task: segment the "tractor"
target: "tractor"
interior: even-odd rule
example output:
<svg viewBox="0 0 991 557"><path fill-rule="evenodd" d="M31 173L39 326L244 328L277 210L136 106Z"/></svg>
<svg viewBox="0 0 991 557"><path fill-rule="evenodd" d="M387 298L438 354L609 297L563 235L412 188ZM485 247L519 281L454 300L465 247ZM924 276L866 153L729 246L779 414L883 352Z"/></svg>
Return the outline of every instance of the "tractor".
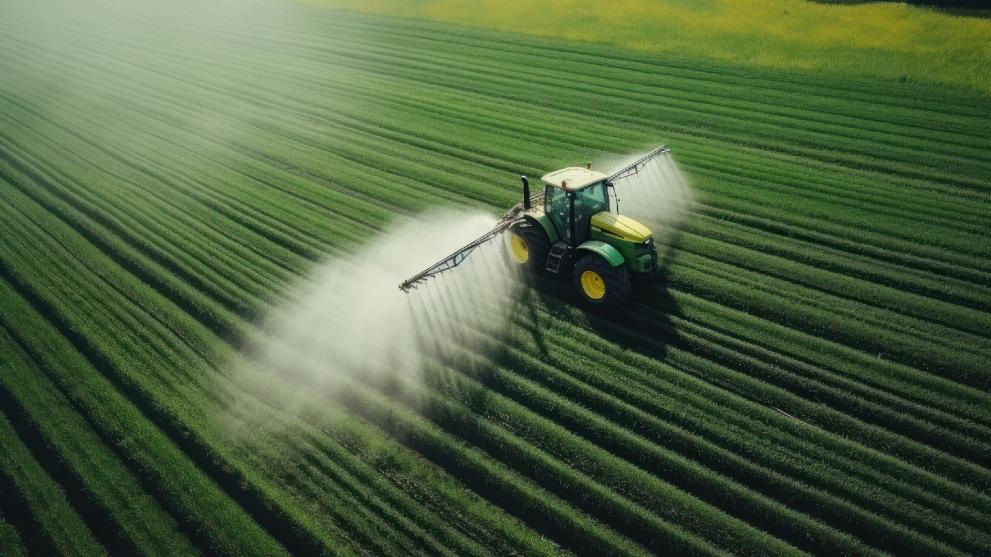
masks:
<svg viewBox="0 0 991 557"><path fill-rule="evenodd" d="M618 199L613 184L605 173L592 170L590 162L586 167L569 167L546 174L541 178L544 188L541 205L533 204L526 176L522 177L524 197L523 210L510 226L506 239L510 258L530 274L545 272L554 276L568 277L581 300L593 307L611 307L626 302L630 296L633 274L649 275L658 269L658 258L651 232L647 227L633 219L610 211L619 203L610 203L610 199Z"/></svg>
<svg viewBox="0 0 991 557"><path fill-rule="evenodd" d="M545 274L569 278L579 298L592 308L610 308L624 303L630 298L633 276L650 276L658 270L658 257L651 230L632 218L619 214L615 183L644 171L650 164L673 165L668 157L669 149L661 146L610 175L591 169L591 162L584 167L569 167L545 174L541 179L545 189L531 196L529 180L522 175L523 199L503 216L492 230L444 259L402 283L399 289L408 292L431 277L460 265L476 247L500 237L504 238L509 261L530 276Z"/></svg>

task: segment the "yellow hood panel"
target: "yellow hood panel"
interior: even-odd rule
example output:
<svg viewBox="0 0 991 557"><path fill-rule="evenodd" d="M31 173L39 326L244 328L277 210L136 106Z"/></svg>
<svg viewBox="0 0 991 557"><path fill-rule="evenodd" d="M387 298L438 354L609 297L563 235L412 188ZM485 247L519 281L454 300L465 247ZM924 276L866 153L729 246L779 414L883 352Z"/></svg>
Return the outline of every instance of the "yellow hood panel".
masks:
<svg viewBox="0 0 991 557"><path fill-rule="evenodd" d="M590 223L591 226L633 242L643 242L651 236L651 232L646 226L631 218L621 215L617 215L607 212L601 212L592 216Z"/></svg>

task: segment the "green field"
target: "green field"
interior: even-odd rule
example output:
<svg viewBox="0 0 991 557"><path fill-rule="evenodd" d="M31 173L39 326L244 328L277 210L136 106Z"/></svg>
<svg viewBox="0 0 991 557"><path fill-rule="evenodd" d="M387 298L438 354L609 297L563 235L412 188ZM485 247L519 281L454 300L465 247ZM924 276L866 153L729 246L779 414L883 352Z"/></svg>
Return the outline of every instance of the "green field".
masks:
<svg viewBox="0 0 991 557"><path fill-rule="evenodd" d="M594 0L497 0L301 0L315 5L512 32L541 37L613 45L648 53L718 60L766 68L813 70L896 82L917 81L962 86L991 92L991 10L939 8L925 4L949 4L953 2L830 0L613 0L605 3Z"/></svg>
<svg viewBox="0 0 991 557"><path fill-rule="evenodd" d="M761 68L286 3L107 1L80 6L52 0L0 2L0 554L359 554L988 555L991 548L991 97L948 86ZM266 342L265 318L318 266L352 256L399 219L442 207L497 216L521 197L516 176L637 152L667 142L694 192L695 206L666 253L663 277L638 285L630 306L605 316L577 308L566 285L544 279L509 300L507 322L473 323L429 340L439 345L417 376L381 381L355 373L324 389L297 384L251 358L250 349ZM452 312L498 313L503 302L486 298ZM350 322L330 323L343 335Z"/></svg>

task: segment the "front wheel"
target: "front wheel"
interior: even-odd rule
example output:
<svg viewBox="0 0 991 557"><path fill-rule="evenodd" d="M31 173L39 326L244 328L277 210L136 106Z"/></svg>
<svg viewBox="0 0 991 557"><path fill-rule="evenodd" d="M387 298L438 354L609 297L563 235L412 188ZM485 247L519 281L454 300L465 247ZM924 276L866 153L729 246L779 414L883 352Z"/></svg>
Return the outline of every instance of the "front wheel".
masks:
<svg viewBox="0 0 991 557"><path fill-rule="evenodd" d="M629 298L632 288L630 273L625 265L614 267L596 253L587 253L576 263L572 275L573 285L579 297L587 304L596 308L611 308L625 303Z"/></svg>

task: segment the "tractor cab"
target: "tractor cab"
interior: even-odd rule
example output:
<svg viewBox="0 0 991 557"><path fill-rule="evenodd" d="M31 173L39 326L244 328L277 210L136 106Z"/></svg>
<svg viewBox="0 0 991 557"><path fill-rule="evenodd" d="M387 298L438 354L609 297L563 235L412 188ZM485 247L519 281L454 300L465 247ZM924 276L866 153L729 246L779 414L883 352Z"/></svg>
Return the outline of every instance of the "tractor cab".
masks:
<svg viewBox="0 0 991 557"><path fill-rule="evenodd" d="M545 185L544 210L562 240L570 246L576 246L589 238L591 217L601 212L609 212L610 208L608 190L610 185L604 173L581 167L570 167L545 174L541 179Z"/></svg>
<svg viewBox="0 0 991 557"><path fill-rule="evenodd" d="M551 251L568 251L581 248L620 255L633 273L649 273L655 269L657 262L651 231L645 226L632 218L618 214L618 199L606 174L593 170L589 167L569 167L546 174L540 179L545 185L543 215L545 228L553 227L554 235L548 229L549 236L557 236Z"/></svg>

